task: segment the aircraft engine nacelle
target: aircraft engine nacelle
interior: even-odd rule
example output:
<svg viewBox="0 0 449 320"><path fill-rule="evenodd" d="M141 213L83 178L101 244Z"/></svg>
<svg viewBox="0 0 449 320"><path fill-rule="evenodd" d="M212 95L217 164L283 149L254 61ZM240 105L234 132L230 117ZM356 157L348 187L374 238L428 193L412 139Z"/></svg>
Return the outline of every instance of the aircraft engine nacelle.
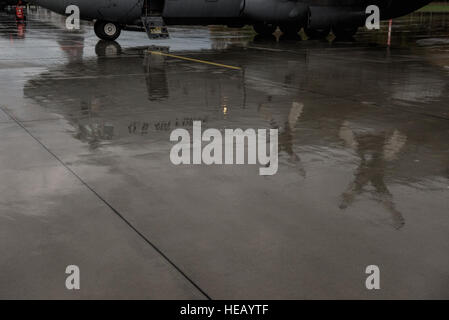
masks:
<svg viewBox="0 0 449 320"><path fill-rule="evenodd" d="M307 21L309 14L309 7L307 4L293 0L246 0L243 14L246 18L253 21L273 23L278 22L292 22L296 21L301 22Z"/></svg>

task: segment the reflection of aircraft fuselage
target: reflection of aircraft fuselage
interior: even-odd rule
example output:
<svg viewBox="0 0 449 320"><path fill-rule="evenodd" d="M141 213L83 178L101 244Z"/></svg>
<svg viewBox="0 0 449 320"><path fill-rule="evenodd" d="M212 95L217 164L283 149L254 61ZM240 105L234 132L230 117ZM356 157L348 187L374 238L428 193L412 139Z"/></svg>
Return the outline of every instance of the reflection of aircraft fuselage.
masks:
<svg viewBox="0 0 449 320"><path fill-rule="evenodd" d="M175 1L157 0L54 0L35 0L34 2L53 11L64 14L68 5L77 5L80 10L81 18L85 20L96 20L96 32L99 37L108 40L115 40L120 34L121 29L135 30L142 29L143 24L141 19L143 15L162 18L164 23L168 25L180 24L193 25L201 25L220 24L234 26L254 25L256 32L263 34L273 33L278 25L284 33L296 34L303 27L308 35L326 35L332 29L336 35L354 34L358 27L362 26L366 17L366 7L373 4L379 6L382 19L386 19L403 15L412 12L430 2L432 0L412 0L405 2L398 0L233 0L179 0Z"/></svg>

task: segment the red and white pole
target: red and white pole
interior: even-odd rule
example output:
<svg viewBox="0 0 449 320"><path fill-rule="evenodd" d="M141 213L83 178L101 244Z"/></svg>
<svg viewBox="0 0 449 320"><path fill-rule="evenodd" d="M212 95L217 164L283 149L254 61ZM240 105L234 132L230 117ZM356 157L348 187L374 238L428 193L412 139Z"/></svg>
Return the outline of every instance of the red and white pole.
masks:
<svg viewBox="0 0 449 320"><path fill-rule="evenodd" d="M19 20L24 20L24 8L23 8L21 0L19 0L16 6L16 19Z"/></svg>
<svg viewBox="0 0 449 320"><path fill-rule="evenodd" d="M387 44L389 48L391 45L392 28L392 26L393 20L391 19L390 18L389 23L388 35L388 39Z"/></svg>

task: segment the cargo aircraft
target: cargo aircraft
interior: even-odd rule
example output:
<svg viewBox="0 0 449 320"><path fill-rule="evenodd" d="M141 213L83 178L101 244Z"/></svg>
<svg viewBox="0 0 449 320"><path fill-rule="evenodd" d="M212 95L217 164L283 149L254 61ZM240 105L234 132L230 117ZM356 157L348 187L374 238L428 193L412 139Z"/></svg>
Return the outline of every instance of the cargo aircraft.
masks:
<svg viewBox="0 0 449 320"><path fill-rule="evenodd" d="M367 17L366 8L371 5L377 5L380 10L380 15L382 20L403 16L416 10L431 2L431 0L281 0L33 0L34 3L61 14L67 14L66 8L71 5L76 5L80 10L81 19L95 22L95 32L100 39L113 41L120 36L121 30L140 31L146 31L151 39L168 37L167 25L224 25L232 27L243 27L247 25L252 25L257 33L264 35L272 34L278 27L286 35L296 35L302 28L309 38L326 37L331 31L338 37L351 37L357 32L358 28L364 25Z"/></svg>

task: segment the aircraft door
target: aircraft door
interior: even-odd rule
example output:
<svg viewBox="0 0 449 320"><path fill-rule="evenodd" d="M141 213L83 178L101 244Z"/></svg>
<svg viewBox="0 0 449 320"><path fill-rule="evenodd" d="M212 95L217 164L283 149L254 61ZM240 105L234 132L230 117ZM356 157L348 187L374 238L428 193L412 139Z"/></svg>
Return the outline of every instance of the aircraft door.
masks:
<svg viewBox="0 0 449 320"><path fill-rule="evenodd" d="M165 17L188 18L234 18L239 17L242 10L244 8L245 0L166 0L164 15Z"/></svg>

